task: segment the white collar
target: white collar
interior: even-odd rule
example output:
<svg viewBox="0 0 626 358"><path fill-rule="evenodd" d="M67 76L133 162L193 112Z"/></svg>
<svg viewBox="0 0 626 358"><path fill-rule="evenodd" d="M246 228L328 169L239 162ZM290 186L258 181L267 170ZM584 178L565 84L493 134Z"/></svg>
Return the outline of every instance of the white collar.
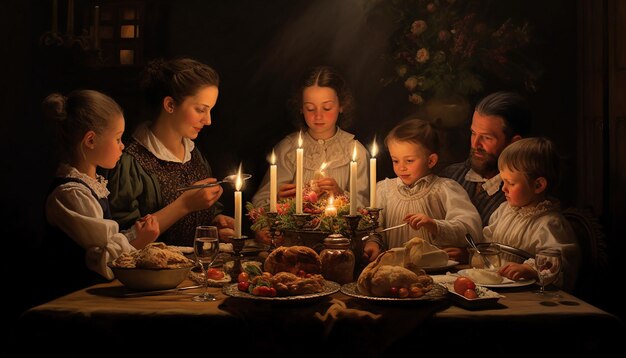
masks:
<svg viewBox="0 0 626 358"><path fill-rule="evenodd" d="M483 177L472 169L470 169L465 176L465 180L472 182L478 183L482 183L482 188L486 191L489 196L491 196L498 192L500 189L502 181L500 174L498 174L491 178L487 179Z"/></svg>
<svg viewBox="0 0 626 358"><path fill-rule="evenodd" d="M57 169L56 175L59 177L79 179L95 192L98 198L104 198L108 197L109 193L107 186L108 181L101 175L97 173L95 179L80 171L74 167L65 163L61 163Z"/></svg>
<svg viewBox="0 0 626 358"><path fill-rule="evenodd" d="M191 151L195 148L195 143L191 140L187 138L183 138L183 144L185 148L185 156L182 161L177 157L168 149L165 146L154 134L149 127L149 122L144 122L138 126L133 135L134 139L159 159L166 161L180 163L185 163L191 160Z"/></svg>

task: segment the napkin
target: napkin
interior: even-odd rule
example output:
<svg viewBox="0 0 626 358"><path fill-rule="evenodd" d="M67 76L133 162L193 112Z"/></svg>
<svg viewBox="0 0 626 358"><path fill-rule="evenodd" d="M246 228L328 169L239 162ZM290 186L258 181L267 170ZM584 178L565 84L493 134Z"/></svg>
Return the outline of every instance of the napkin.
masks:
<svg viewBox="0 0 626 358"><path fill-rule="evenodd" d="M361 310L352 308L348 308L345 302L338 299L333 299L330 301L332 304L323 315L318 312L315 313L315 316L323 322L332 325L336 320L341 318L364 319L377 320L382 316L379 314L375 314L368 311Z"/></svg>

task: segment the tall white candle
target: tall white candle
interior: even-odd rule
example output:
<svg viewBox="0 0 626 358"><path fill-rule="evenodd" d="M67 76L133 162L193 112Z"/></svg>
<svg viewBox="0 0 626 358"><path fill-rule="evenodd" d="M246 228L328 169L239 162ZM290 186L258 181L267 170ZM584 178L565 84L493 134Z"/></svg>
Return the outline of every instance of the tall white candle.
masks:
<svg viewBox="0 0 626 358"><path fill-rule="evenodd" d="M356 142L355 140L354 145L352 160L350 163L350 210L349 215L357 215L357 164L356 160L357 156L357 151Z"/></svg>
<svg viewBox="0 0 626 358"><path fill-rule="evenodd" d="M301 132L299 132L298 147L296 151L296 210L296 214L303 214L303 150L302 146L303 142Z"/></svg>
<svg viewBox="0 0 626 358"><path fill-rule="evenodd" d="M242 186L241 169L241 165L236 178L234 198L235 200L234 206L235 216L235 237L240 238L242 235L242 192L240 191Z"/></svg>
<svg viewBox="0 0 626 358"><path fill-rule="evenodd" d="M277 169L275 153L276 152L272 151L271 159L270 172L270 199L269 212L276 212L277 210L276 205L277 207Z"/></svg>
<svg viewBox="0 0 626 358"><path fill-rule="evenodd" d="M376 190L377 180L376 169L377 171L376 164L376 159L377 149L376 138L374 138L371 151L372 156L370 159L370 168L369 166L370 172L370 207L372 208L376 207Z"/></svg>

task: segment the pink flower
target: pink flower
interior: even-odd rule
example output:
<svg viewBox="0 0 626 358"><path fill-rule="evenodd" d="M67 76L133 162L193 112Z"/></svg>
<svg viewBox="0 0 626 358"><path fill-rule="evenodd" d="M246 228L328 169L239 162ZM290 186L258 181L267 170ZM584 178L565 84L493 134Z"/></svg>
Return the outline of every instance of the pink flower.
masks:
<svg viewBox="0 0 626 358"><path fill-rule="evenodd" d="M312 191L310 191L303 193L303 198L304 200L312 203L316 203L318 200L318 196L316 192L311 190Z"/></svg>
<svg viewBox="0 0 626 358"><path fill-rule="evenodd" d="M410 91L412 91L416 88L418 84L418 79L414 76L410 76L412 77L407 78L404 84L406 88Z"/></svg>
<svg viewBox="0 0 626 358"><path fill-rule="evenodd" d="M412 93L411 95L410 93L408 100L412 103L418 105L422 104L424 101L424 99L420 95L416 93Z"/></svg>
<svg viewBox="0 0 626 358"><path fill-rule="evenodd" d="M451 36L450 32L446 30L440 30L438 34L438 38L441 42L445 42L449 40Z"/></svg>
<svg viewBox="0 0 626 358"><path fill-rule="evenodd" d="M429 51L425 48L422 48L417 51L415 58L418 63L425 63L430 59L430 55Z"/></svg>
<svg viewBox="0 0 626 358"><path fill-rule="evenodd" d="M422 20L417 20L412 23L410 32L414 35L417 36L421 35L423 33L427 30L428 26L426 22Z"/></svg>

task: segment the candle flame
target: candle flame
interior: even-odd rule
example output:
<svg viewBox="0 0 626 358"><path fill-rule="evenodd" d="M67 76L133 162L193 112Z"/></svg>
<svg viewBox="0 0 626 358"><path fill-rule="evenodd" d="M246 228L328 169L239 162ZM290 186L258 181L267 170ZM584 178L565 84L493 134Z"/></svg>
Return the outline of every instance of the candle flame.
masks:
<svg viewBox="0 0 626 358"><path fill-rule="evenodd" d="M354 143L352 159L352 161L356 161L357 157L357 148L356 141L355 139Z"/></svg>
<svg viewBox="0 0 626 358"><path fill-rule="evenodd" d="M371 149L371 153L372 157L376 157L378 149L376 141L376 136L375 136L373 141Z"/></svg>
<svg viewBox="0 0 626 358"><path fill-rule="evenodd" d="M302 148L303 142L302 137L302 133L300 130L298 140L298 148Z"/></svg>
<svg viewBox="0 0 626 358"><path fill-rule="evenodd" d="M274 150L272 151L271 160L271 164L274 165L276 164L276 158Z"/></svg>
<svg viewBox="0 0 626 358"><path fill-rule="evenodd" d="M323 162L320 166L319 171L320 169L320 172L324 170L328 165L328 163L327 162Z"/></svg>
<svg viewBox="0 0 626 358"><path fill-rule="evenodd" d="M236 191L240 191L243 183L241 173L241 162L240 164L236 178L235 187Z"/></svg>

